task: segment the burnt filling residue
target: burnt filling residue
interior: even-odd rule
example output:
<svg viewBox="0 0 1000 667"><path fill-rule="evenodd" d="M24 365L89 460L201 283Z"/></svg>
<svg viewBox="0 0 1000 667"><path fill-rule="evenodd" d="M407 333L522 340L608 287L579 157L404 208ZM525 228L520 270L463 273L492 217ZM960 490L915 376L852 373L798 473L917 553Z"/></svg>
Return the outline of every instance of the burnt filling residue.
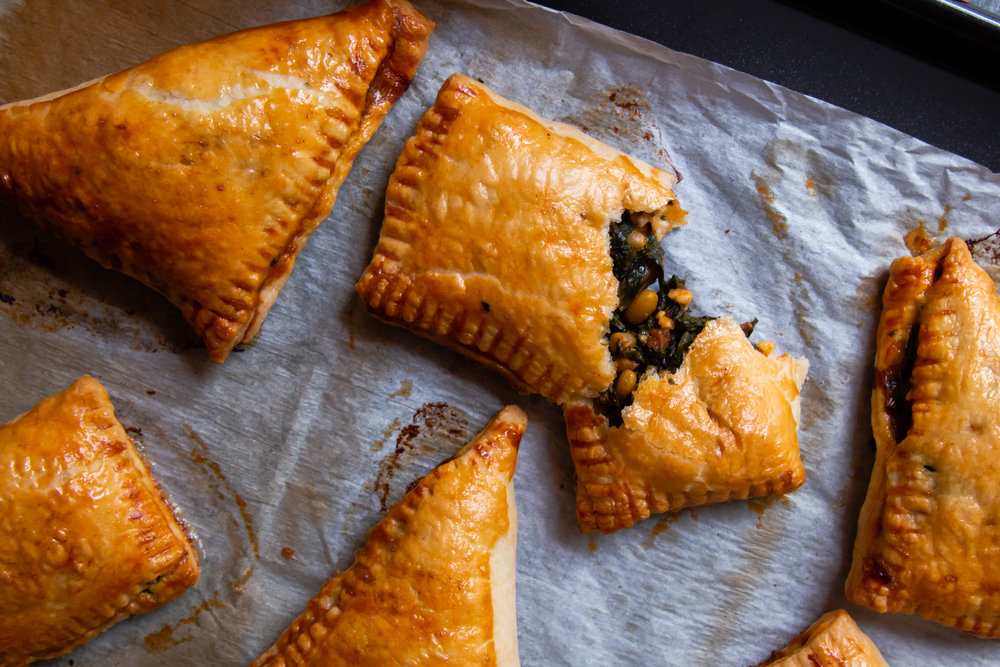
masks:
<svg viewBox="0 0 1000 667"><path fill-rule="evenodd" d="M410 423L400 430L394 450L379 462L379 470L374 486L383 513L388 511L390 505L415 486L423 475L419 474L404 487L400 488L401 482L396 480L396 474L404 468L411 468L417 463L417 459L439 463L444 453L453 454L469 437L468 421L461 412L444 402L423 404L415 413ZM428 471L420 470L422 474Z"/></svg>
<svg viewBox="0 0 1000 667"><path fill-rule="evenodd" d="M605 416L611 426L621 426L623 409L632 403L634 390L639 380L647 370L674 372L679 368L689 347L708 322L717 318L710 316L692 316L688 311L693 296L682 280L674 274L666 280L663 268L663 251L649 223L638 225L627 210L621 220L611 222L609 236L614 275L619 284L618 296L619 306L612 315L608 343L617 374L615 382L595 399L595 411ZM756 320L742 326L748 337L756 324Z"/></svg>
<svg viewBox="0 0 1000 667"><path fill-rule="evenodd" d="M867 557L864 561L864 574L865 578L884 586L892 586L894 583L894 578L881 560L875 557Z"/></svg>

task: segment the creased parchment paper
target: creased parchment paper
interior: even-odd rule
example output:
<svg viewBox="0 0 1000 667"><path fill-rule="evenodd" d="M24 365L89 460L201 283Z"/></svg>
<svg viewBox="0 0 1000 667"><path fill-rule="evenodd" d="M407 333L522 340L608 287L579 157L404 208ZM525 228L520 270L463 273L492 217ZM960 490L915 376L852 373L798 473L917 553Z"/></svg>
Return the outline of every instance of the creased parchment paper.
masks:
<svg viewBox="0 0 1000 667"><path fill-rule="evenodd" d="M894 665L986 665L1000 662L1000 643L970 638L917 617L876 614L849 604L841 593L874 453L868 420L874 329L888 264L906 251L903 234L921 225L935 238L984 236L996 229L1000 176L865 118L737 72L580 19L510 0L416 1L438 24L416 80L356 162L331 216L308 241L255 346L216 366L176 310L151 290L94 263L6 209L0 217L0 418L9 419L88 372L107 385L121 420L137 435L157 477L200 542L204 577L198 586L162 609L123 622L55 663L82 665L244 665L269 646L326 579L350 563L365 534L410 482L447 456L505 403L518 403L530 415L516 479L520 520L517 591L521 659L525 665L748 665L763 660L830 608L846 607ZM575 524L572 469L560 412L540 398L519 396L495 375L421 338L371 319L352 290L378 238L385 185L402 145L447 75L462 72L548 117L577 125L598 139L684 176L676 189L690 224L665 238L667 270L688 279L698 313L760 319L757 336L812 363L802 402L801 446L808 481L783 499L734 502L655 517L613 536L581 536ZM346 2L37 1L0 3L0 103L35 96L127 67L172 47L245 27L337 10Z"/></svg>

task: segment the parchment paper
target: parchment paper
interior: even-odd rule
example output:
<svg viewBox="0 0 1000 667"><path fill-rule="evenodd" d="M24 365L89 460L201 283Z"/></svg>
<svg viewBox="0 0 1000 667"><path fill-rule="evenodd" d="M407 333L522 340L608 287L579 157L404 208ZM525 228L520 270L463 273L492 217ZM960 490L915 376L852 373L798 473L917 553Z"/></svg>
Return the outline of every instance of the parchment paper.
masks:
<svg viewBox="0 0 1000 667"><path fill-rule="evenodd" d="M172 305L136 282L102 268L9 211L0 212L0 415L7 420L88 372L107 385L121 419L139 438L156 475L198 537L203 556L203 580L196 588L160 610L120 623L56 664L95 665L244 665L272 643L327 578L350 563L365 534L410 482L449 454L507 402L523 405L530 418L516 478L520 516L517 584L520 650L524 665L747 665L763 660L828 609L846 607L894 665L985 665L1000 662L1000 643L972 639L918 617L876 614L849 604L841 593L874 453L867 407L879 296L890 260L906 252L902 235L923 223L931 236L985 236L996 228L1000 176L865 118L757 79L582 20L511 0L416 0L438 25L416 80L356 162L331 216L308 241L255 346L216 366ZM667 269L687 278L699 313L761 319L756 335L812 362L802 401L801 449L808 477L804 487L782 499L734 502L656 517L612 536L582 536L576 528L571 465L560 412L541 398L519 396L495 375L419 337L372 320L352 290L378 238L384 187L403 143L447 76L456 71L480 78L494 90L551 118L575 124L602 141L683 175L677 191L690 223L666 238ZM33 97L126 67L167 49L243 27L337 10L345 2L262 1L0 2L0 102Z"/></svg>

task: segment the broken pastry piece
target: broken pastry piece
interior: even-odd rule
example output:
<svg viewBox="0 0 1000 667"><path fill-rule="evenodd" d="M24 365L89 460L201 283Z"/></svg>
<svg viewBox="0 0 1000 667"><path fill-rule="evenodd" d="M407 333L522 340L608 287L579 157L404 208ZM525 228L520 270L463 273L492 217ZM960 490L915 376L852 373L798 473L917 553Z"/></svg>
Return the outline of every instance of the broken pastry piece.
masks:
<svg viewBox="0 0 1000 667"><path fill-rule="evenodd" d="M804 482L797 441L798 393L807 365L787 357L768 357L751 347L740 327L724 319L713 324L686 313L692 295L678 279L663 277L661 239L684 219L672 189L673 176L627 156L563 124L550 122L461 75L449 77L402 153L387 190L384 225L373 258L356 287L374 316L428 337L500 372L520 391L539 393L564 407L577 472L580 528L612 532L658 512L698 503L789 491Z"/></svg>
<svg viewBox="0 0 1000 667"><path fill-rule="evenodd" d="M507 666L519 664L515 606L515 566L517 519L512 483L520 440L526 427L526 415L517 407L509 406L494 416L484 430L452 457L420 480L372 531L350 567L327 582L275 644L253 663L254 667L296 665L408 665L445 663Z"/></svg>
<svg viewBox="0 0 1000 667"><path fill-rule="evenodd" d="M976 636L1000 638L1000 498L997 494L1000 473L1000 303L994 283L972 259L964 241L955 237L919 256L898 258L891 266L877 336L871 415L877 454L868 493L861 512L852 565L846 585L847 598L880 612L910 612Z"/></svg>
<svg viewBox="0 0 1000 667"><path fill-rule="evenodd" d="M781 651L777 651L766 661L757 667L888 667L888 664L870 638L862 632L847 612L843 610L835 610L825 614Z"/></svg>
<svg viewBox="0 0 1000 667"><path fill-rule="evenodd" d="M600 530L609 534L655 514L701 504L790 492L806 480L798 445L799 390L808 364L786 354L766 356L751 345L743 328L728 317L708 321L692 340L675 372L649 364L621 406L585 399L571 400L563 405L571 451L576 468L577 519L582 532Z"/></svg>
<svg viewBox="0 0 1000 667"><path fill-rule="evenodd" d="M27 413L0 427L0 665L19 665L64 654L127 616L153 610L180 595L200 579L197 554L115 414L105 389L95 380L85 375L64 391L40 402Z"/></svg>
<svg viewBox="0 0 1000 667"><path fill-rule="evenodd" d="M357 284L357 290L375 316L427 336L498 371L520 389L561 402L574 395L596 396L614 380L615 372L605 341L609 316L617 302L618 285L608 251L608 226L628 211L658 238L682 222L683 214L671 189L675 177L596 141L572 127L542 119L524 107L501 98L481 84L455 74L444 83L432 108L423 116L398 161L387 190L384 221L374 257Z"/></svg>
<svg viewBox="0 0 1000 667"><path fill-rule="evenodd" d="M356 155L371 137L396 99L406 90L425 51L433 24L404 0L375 0L333 15L254 28L173 50L134 67L71 90L0 107L0 197L16 204L24 216L75 245L104 266L124 272L164 294L203 337L211 358L221 363L237 344L252 341L290 273L299 250L331 209Z"/></svg>

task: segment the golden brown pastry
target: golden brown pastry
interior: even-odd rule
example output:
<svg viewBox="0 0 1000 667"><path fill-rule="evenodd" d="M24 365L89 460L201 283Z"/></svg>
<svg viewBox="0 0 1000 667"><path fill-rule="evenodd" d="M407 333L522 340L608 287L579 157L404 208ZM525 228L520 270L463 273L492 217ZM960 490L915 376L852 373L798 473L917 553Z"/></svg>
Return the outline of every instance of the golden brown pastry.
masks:
<svg viewBox="0 0 1000 667"><path fill-rule="evenodd" d="M433 24L404 0L372 0L365 4L328 16L249 29L167 52L142 64L69 91L0 107L0 197L16 202L22 214L75 245L104 266L125 272L164 294L203 337L212 359L222 362L236 344L253 340L310 234L328 214L356 155L370 138L395 100L405 91L423 55Z"/></svg>
<svg viewBox="0 0 1000 667"><path fill-rule="evenodd" d="M803 484L805 477L798 446L799 390L808 365L787 355L767 356L752 347L741 327L727 317L708 322L691 344L677 372L649 370L638 382L632 403L621 410L622 425L611 426L607 417L598 413L592 400L578 399L563 404L572 456L576 467L577 517L581 531L614 532L655 514L697 504L788 492Z"/></svg>
<svg viewBox="0 0 1000 667"><path fill-rule="evenodd" d="M373 258L356 288L375 316L425 335L501 373L520 390L540 394L564 406L578 481L578 514L581 530L615 531L657 512L694 504L792 490L804 482L797 441L798 393L807 366L788 357L769 358L753 349L741 328L726 319L701 332L709 318L692 318L686 311L692 295L677 278L664 279L660 239L684 219L671 188L674 177L589 138L569 126L548 121L461 75L450 76L404 149L387 190L384 224ZM697 337L692 359L685 361L685 352Z"/></svg>
<svg viewBox="0 0 1000 667"><path fill-rule="evenodd" d="M786 647L773 655L758 667L889 667L884 659L878 649L868 636L863 633L845 610L835 610L825 614Z"/></svg>
<svg viewBox="0 0 1000 667"><path fill-rule="evenodd" d="M519 443L526 426L526 415L511 405L493 417L487 427L453 457L424 477L372 530L351 567L330 579L273 646L254 662L254 666L415 665L452 663L466 665L518 665L515 605L515 563L517 520L512 481Z"/></svg>
<svg viewBox="0 0 1000 667"><path fill-rule="evenodd" d="M41 401L29 412L0 427L0 665L19 665L64 654L129 615L143 613L171 601L199 580L199 567L195 551L116 416L105 389L95 380L86 375L64 391Z"/></svg>
<svg viewBox="0 0 1000 667"><path fill-rule="evenodd" d="M1000 637L1000 498L997 492L1000 475L1000 304L993 282L972 259L963 240L953 238L919 256L898 258L891 266L877 334L872 419L877 451L874 470L862 512L846 592L850 600L881 612L912 613L981 637Z"/></svg>
<svg viewBox="0 0 1000 667"><path fill-rule="evenodd" d="M617 299L617 285L608 251L608 225L627 212L649 224L658 239L681 221L683 214L672 191L673 176L596 141L567 125L548 121L463 76L452 75L441 88L434 106L423 116L398 161L387 190L384 222L374 256L356 287L372 313L385 321L412 329L497 370L523 391L538 393L558 403L575 394L595 396L613 381L616 374L604 339Z"/></svg>

